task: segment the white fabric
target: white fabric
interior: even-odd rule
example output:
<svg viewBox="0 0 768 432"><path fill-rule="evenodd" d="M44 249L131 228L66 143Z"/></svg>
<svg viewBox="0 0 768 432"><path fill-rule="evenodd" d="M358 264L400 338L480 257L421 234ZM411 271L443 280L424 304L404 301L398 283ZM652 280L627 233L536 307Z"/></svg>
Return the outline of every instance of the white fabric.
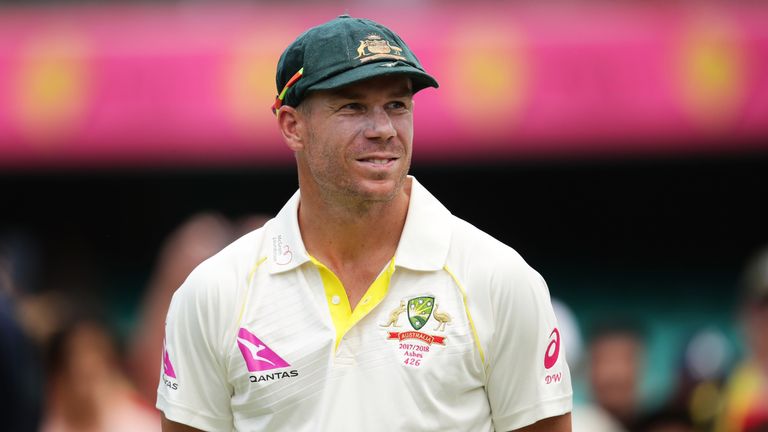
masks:
<svg viewBox="0 0 768 432"><path fill-rule="evenodd" d="M277 216L263 227L241 238L196 268L173 297L166 324L166 350L175 378L161 372L157 405L169 419L204 430L277 431L486 431L515 429L571 410L571 381L563 349L554 365L545 365L546 351L553 359L556 322L545 281L513 250L451 214L411 176L413 182L408 217L395 257L395 269L386 298L345 335L334 354L335 333L319 272L306 256L297 222L298 191ZM254 356L276 363L264 346L288 364L284 367L249 372L238 340L241 327L256 337ZM409 300L419 298L435 305L424 325L418 329L409 322ZM478 336L474 338L462 291ZM483 365L477 339L486 359ZM408 309L397 315L401 303Z"/></svg>
<svg viewBox="0 0 768 432"><path fill-rule="evenodd" d="M572 432L627 432L618 421L613 418L601 408L595 405L580 405L578 404L573 407L572 416Z"/></svg>

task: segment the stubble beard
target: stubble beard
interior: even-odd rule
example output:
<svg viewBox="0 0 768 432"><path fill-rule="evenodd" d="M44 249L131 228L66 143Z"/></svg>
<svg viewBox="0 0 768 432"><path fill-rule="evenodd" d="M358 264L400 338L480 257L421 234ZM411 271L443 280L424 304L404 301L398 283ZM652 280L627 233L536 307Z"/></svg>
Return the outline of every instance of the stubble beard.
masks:
<svg viewBox="0 0 768 432"><path fill-rule="evenodd" d="M363 185L348 174L347 169L339 159L332 147L325 147L320 155L308 155L310 159L314 156L325 162L322 166L317 167L310 163L307 163L313 182L315 183L323 201L330 207L336 207L356 216L361 217L384 208L394 200L402 192L410 166L410 159L405 151L401 158L407 158L405 169L394 179L395 185L387 194L383 195L373 192L366 191ZM310 143L316 138L310 128L309 133ZM380 180L384 180L388 177L383 173Z"/></svg>
<svg viewBox="0 0 768 432"><path fill-rule="evenodd" d="M339 176L333 181L329 182L324 185L320 185L319 189L325 202L338 208L344 209L355 216L362 217L373 212L380 211L394 201L401 192L407 176L407 170L395 180L395 184L386 194L382 194L366 190L362 185L354 181L349 176Z"/></svg>

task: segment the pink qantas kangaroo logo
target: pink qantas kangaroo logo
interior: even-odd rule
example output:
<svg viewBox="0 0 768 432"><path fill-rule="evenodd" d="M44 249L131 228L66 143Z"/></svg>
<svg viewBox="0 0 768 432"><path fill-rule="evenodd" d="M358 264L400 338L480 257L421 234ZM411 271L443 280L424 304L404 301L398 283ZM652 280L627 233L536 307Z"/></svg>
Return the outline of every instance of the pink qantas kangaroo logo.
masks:
<svg viewBox="0 0 768 432"><path fill-rule="evenodd" d="M254 335L244 328L240 328L238 334L237 343L245 361L248 371L253 372L263 371L291 366Z"/></svg>
<svg viewBox="0 0 768 432"><path fill-rule="evenodd" d="M168 352L165 346L164 346L163 353L163 362L164 374L169 377L173 378L177 378L172 364L170 360ZM164 344L165 345L165 341Z"/></svg>

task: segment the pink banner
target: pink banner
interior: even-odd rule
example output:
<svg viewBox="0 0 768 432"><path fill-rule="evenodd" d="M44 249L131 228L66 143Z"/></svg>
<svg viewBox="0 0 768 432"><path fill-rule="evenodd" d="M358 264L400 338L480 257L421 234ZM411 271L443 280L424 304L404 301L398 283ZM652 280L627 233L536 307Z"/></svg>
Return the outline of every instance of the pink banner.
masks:
<svg viewBox="0 0 768 432"><path fill-rule="evenodd" d="M445 336L430 335L428 334L416 331L397 332L393 332L389 331L388 334L388 339L395 339L401 341L411 339L421 340L429 345L433 343L444 345Z"/></svg>
<svg viewBox="0 0 768 432"><path fill-rule="evenodd" d="M368 16L392 27L405 39L442 86L438 90L428 89L416 96L416 161L474 160L478 162L503 158L743 152L768 148L768 9L760 3L709 5L580 4L545 8L515 3L427 4L407 9L354 4L345 9L354 16ZM0 9L0 167L13 168L60 166L150 166L273 165L290 164L293 156L282 143L269 107L274 97L274 68L280 52L299 33L340 13L334 6L263 6L195 4L187 6L144 5L68 6Z"/></svg>

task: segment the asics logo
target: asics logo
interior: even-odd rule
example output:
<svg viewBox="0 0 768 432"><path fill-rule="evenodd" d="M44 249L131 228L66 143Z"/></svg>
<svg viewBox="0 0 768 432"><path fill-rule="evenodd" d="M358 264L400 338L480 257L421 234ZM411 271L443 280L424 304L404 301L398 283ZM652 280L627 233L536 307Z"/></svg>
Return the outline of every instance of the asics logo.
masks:
<svg viewBox="0 0 768 432"><path fill-rule="evenodd" d="M546 369L552 368L558 360L560 347L560 334L557 328L554 328L549 337L551 339L549 343L545 352L544 359L544 365Z"/></svg>

